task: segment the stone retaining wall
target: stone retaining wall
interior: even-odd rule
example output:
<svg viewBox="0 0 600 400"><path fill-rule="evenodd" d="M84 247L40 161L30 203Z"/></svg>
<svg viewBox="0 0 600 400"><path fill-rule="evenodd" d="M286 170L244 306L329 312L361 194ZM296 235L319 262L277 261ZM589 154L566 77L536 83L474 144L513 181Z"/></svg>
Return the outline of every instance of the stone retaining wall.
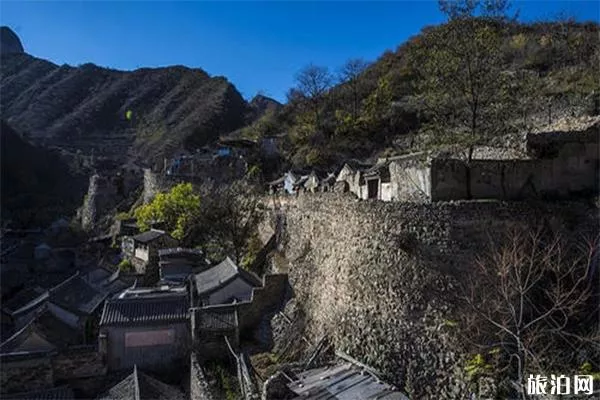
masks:
<svg viewBox="0 0 600 400"><path fill-rule="evenodd" d="M389 379L413 398L465 398L467 394L462 372L460 349L461 345L451 322L456 320L455 297L460 276L472 272L471 265L474 256L488 245L492 239L512 226L537 227L541 225L569 234L598 232L598 210L586 202L563 202L559 203L482 201L478 202L446 202L423 204L398 202L360 201L333 193L302 195L295 199L289 199L282 207L286 220L284 255L287 260L286 269L298 303L306 316L304 333L315 344L326 334L332 338L336 348L385 373Z"/></svg>

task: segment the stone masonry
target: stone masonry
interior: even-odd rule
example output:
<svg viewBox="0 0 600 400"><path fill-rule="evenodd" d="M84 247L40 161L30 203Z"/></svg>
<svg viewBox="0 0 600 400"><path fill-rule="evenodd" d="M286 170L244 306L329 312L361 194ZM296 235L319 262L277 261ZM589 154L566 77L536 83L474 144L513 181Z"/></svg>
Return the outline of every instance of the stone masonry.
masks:
<svg viewBox="0 0 600 400"><path fill-rule="evenodd" d="M590 235L598 232L598 210L590 202L504 202L498 201L444 202L424 204L400 202L358 201L347 195L325 193L320 195L302 195L285 203L280 212L286 216L283 255L287 261L284 265L296 297L306 317L304 334L315 344L325 335L331 337L336 348L384 372L390 380L414 398L463 398L467 395L460 355L460 342L450 321L456 321L455 297L460 276L470 272L474 255L484 250L491 240L508 228L518 226L534 229L540 226L575 237L574 232Z"/></svg>

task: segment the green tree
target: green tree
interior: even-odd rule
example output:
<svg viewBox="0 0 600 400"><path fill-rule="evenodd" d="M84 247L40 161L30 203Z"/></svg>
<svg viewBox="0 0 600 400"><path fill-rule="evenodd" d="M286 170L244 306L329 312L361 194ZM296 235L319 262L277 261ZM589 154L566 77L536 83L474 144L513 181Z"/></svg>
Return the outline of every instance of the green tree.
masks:
<svg viewBox="0 0 600 400"><path fill-rule="evenodd" d="M201 213L197 214L190 226L190 230L186 240L197 244L201 243L204 247L210 248L211 252L219 256L230 255L236 262L240 262L248 251L249 241L255 235L259 221L262 217L262 213L258 199L259 193L250 185L242 181L237 181L231 185L222 187L204 187L204 191L211 194L203 202Z"/></svg>
<svg viewBox="0 0 600 400"><path fill-rule="evenodd" d="M155 198L148 204L140 206L135 210L134 214L137 219L137 223L141 230L148 230L153 222L159 221L164 223L166 230L170 232L172 236L178 239L183 239L189 231L190 224L198 214L200 210L200 196L195 193L191 183L182 183L173 187L169 192L157 194Z"/></svg>
<svg viewBox="0 0 600 400"><path fill-rule="evenodd" d="M416 53L414 68L419 75L418 88L420 101L425 108L429 121L428 128L434 132L438 138L455 143L459 141L469 147L469 161L472 157L473 146L481 142L484 135L491 135L500 128L497 117L501 115L499 107L503 102L504 88L507 82L507 76L503 73L501 63L501 35L497 26L484 19L472 18L456 18L424 35L423 42ZM451 137L442 137L447 133L451 133Z"/></svg>

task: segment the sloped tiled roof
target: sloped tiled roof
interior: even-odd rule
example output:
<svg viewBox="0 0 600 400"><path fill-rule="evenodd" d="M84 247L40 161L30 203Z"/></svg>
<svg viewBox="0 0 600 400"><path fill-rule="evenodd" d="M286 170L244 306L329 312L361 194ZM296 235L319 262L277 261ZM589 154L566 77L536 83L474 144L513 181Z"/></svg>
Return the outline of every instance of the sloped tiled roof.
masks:
<svg viewBox="0 0 600 400"><path fill-rule="evenodd" d="M177 294L169 296L142 297L138 298L120 298L107 301L104 307L100 323L101 326L114 325L128 325L171 322L178 322L188 320L188 313L189 303L186 295Z"/></svg>
<svg viewBox="0 0 600 400"><path fill-rule="evenodd" d="M4 354L11 353L47 353L56 350L56 346L49 341L46 337L37 330L33 322L33 320L0 345L0 353Z"/></svg>
<svg viewBox="0 0 600 400"><path fill-rule="evenodd" d="M244 279L248 284L259 287L262 284L259 278L253 274L240 268L228 257L226 259L217 265L207 270L195 275L196 288L199 295L206 295L224 286L231 281L238 277Z"/></svg>
<svg viewBox="0 0 600 400"><path fill-rule="evenodd" d="M70 400L75 398L73 391L68 385L59 387L43 390L10 394L4 395L2 397L3 399L12 400Z"/></svg>
<svg viewBox="0 0 600 400"><path fill-rule="evenodd" d="M320 399L325 399L352 400L356 399L367 400L408 400L408 398L394 387L380 381L377 378L354 365L349 363L314 369L302 372L288 387L298 396L294 398L299 400Z"/></svg>
<svg viewBox="0 0 600 400"><path fill-rule="evenodd" d="M99 400L181 400L185 399L183 392L177 388L166 384L145 374L135 367L132 373L101 396Z"/></svg>
<svg viewBox="0 0 600 400"><path fill-rule="evenodd" d="M139 242L146 243L153 241L165 235L167 235L166 232L159 230L152 229L152 230L147 231L134 236L133 237L134 240Z"/></svg>
<svg viewBox="0 0 600 400"><path fill-rule="evenodd" d="M196 326L201 330L214 330L235 329L237 325L237 320L234 309L228 310L224 312L220 311L214 311L208 308L196 309Z"/></svg>
<svg viewBox="0 0 600 400"><path fill-rule="evenodd" d="M103 300L107 297L107 293L95 287L88 283L80 276L77 274L50 290L50 302L55 304L69 311L79 315L90 315L99 307Z"/></svg>
<svg viewBox="0 0 600 400"><path fill-rule="evenodd" d="M1 344L0 350L2 353L21 352L47 352L73 345L77 345L81 344L81 335L74 329L54 316L53 314L46 310L36 316L24 327L15 333L9 338Z"/></svg>
<svg viewBox="0 0 600 400"><path fill-rule="evenodd" d="M12 315L30 309L39 304L48 296L48 292L41 288L36 286L36 287L25 288L19 292L9 300L3 303L2 308L7 314Z"/></svg>

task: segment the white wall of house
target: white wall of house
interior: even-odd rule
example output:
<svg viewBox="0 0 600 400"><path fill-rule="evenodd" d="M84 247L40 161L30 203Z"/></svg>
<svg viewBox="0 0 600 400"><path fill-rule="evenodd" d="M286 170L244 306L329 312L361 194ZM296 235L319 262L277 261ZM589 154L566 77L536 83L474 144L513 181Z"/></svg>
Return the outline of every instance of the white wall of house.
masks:
<svg viewBox="0 0 600 400"><path fill-rule="evenodd" d="M225 286L214 292L209 295L209 304L222 304L227 301L232 297L236 298L240 301L245 300L249 300L251 297L253 286L249 284L244 280L238 277L229 283Z"/></svg>
<svg viewBox="0 0 600 400"><path fill-rule="evenodd" d="M380 200L385 201L391 201L392 199L392 186L391 182L383 183L382 184L380 180L380 186L378 195Z"/></svg>
<svg viewBox="0 0 600 400"><path fill-rule="evenodd" d="M144 245L138 245L135 250L135 257L140 259L144 261L148 261L149 259L149 251L148 246Z"/></svg>

